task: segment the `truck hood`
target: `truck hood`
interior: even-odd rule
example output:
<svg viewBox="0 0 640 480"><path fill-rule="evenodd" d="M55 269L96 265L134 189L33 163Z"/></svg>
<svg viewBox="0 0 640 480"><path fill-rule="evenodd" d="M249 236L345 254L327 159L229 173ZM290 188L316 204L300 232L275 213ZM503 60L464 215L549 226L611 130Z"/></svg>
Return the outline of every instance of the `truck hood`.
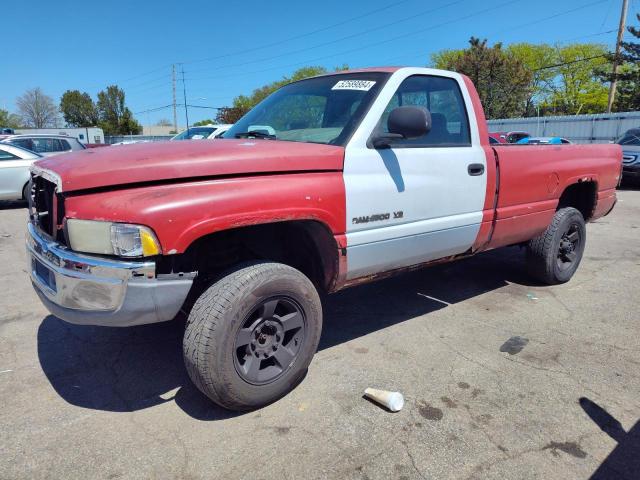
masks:
<svg viewBox="0 0 640 480"><path fill-rule="evenodd" d="M65 192L103 187L207 177L310 171L338 171L343 169L344 148L339 146L271 140L245 140L219 139L215 140L171 141L117 146L85 150L43 159L35 163L36 168L50 171L60 177L59 191Z"/></svg>

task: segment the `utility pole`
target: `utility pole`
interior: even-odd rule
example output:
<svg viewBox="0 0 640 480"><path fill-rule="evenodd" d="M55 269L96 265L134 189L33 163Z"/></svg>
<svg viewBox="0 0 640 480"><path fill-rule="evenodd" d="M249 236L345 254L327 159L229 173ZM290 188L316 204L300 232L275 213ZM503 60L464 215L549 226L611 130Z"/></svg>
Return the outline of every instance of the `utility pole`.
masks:
<svg viewBox="0 0 640 480"><path fill-rule="evenodd" d="M628 6L628 0L623 0L622 9L618 31L612 73L613 77L610 85L610 89L608 99L607 113L611 112L615 97L617 85L616 75L617 75L619 57L625 28Z"/></svg>
<svg viewBox="0 0 640 480"><path fill-rule="evenodd" d="M172 81L173 103L173 116L174 130L177 135L178 131L177 117L176 102L176 71L175 64L173 64L172 67Z"/></svg>
<svg viewBox="0 0 640 480"><path fill-rule="evenodd" d="M187 139L189 136L189 127L188 110L186 92L186 86L184 74L184 69L183 65L181 65L181 69L183 88L184 107L185 109L186 126L187 132Z"/></svg>

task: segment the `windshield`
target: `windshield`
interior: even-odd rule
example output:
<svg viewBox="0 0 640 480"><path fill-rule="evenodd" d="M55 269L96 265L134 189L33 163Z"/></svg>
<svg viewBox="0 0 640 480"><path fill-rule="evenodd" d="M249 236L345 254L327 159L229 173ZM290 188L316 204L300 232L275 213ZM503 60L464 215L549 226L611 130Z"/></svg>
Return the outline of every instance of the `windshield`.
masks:
<svg viewBox="0 0 640 480"><path fill-rule="evenodd" d="M190 127L188 129L175 136L174 136L172 140L178 140L201 139L206 138L212 133L216 130L216 127Z"/></svg>
<svg viewBox="0 0 640 480"><path fill-rule="evenodd" d="M313 78L293 83L279 89L256 106L237 122L223 137L228 138L261 138L300 142L344 145L359 123L390 74L379 72L340 74Z"/></svg>
<svg viewBox="0 0 640 480"><path fill-rule="evenodd" d="M631 130L629 131L619 139L617 143L623 146L625 145L640 146L640 129L635 130Z"/></svg>

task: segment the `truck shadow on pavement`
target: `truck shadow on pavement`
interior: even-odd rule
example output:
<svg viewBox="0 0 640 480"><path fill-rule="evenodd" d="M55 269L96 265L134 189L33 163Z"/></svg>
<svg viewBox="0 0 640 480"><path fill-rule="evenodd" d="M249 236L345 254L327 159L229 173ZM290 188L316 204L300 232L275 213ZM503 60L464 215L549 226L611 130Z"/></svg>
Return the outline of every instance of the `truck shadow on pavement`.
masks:
<svg viewBox="0 0 640 480"><path fill-rule="evenodd" d="M133 412L172 401L191 417L201 420L227 419L239 415L216 406L196 389L191 382L183 365L182 350L183 320L120 329L116 328L70 325L49 314L42 322L38 331L38 355L43 371L58 394L71 404L91 409L121 412ZM498 250L457 262L437 266L339 292L324 299L324 324L319 350L331 347L502 287L510 282L522 285L533 285L524 268L523 253L518 247Z"/></svg>

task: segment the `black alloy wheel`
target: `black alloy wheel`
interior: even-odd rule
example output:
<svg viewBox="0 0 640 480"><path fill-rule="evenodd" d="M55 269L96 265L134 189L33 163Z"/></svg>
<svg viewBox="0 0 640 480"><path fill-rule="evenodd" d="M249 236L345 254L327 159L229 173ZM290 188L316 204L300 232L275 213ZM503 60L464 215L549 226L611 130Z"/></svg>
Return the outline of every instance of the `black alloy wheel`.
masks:
<svg viewBox="0 0 640 480"><path fill-rule="evenodd" d="M256 385L265 385L278 379L296 360L305 336L305 320L304 313L299 305L293 299L282 296L270 298L259 303L249 314L236 334L234 363L238 374L247 382Z"/></svg>
<svg viewBox="0 0 640 480"><path fill-rule="evenodd" d="M578 258L578 253L580 250L582 239L580 225L577 223L572 223L564 234L562 235L558 249L557 262L558 267L562 270L566 270L572 267Z"/></svg>

